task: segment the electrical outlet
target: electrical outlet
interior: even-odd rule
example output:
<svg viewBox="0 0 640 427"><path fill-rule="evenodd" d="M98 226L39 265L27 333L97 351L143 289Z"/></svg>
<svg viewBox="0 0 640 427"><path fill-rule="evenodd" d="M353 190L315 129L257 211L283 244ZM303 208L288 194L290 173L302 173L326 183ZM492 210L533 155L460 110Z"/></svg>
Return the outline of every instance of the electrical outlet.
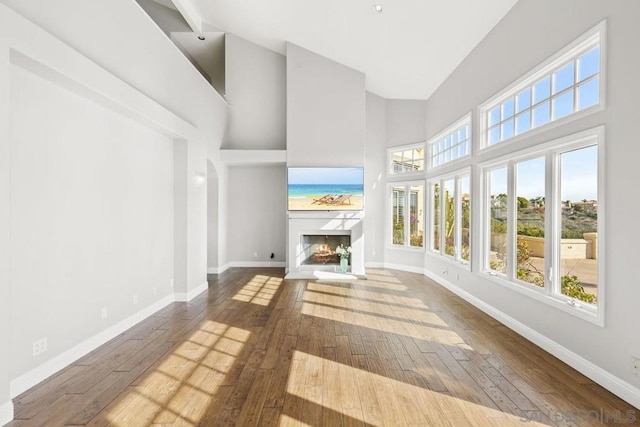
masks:
<svg viewBox="0 0 640 427"><path fill-rule="evenodd" d="M448 269L445 269L442 274L444 275L448 275Z"/></svg>
<svg viewBox="0 0 640 427"><path fill-rule="evenodd" d="M103 307L101 310L101 319L105 320L108 316L108 311L107 307Z"/></svg>
<svg viewBox="0 0 640 427"><path fill-rule="evenodd" d="M133 305L137 305L139 301L138 295L136 294L134 295L133 296Z"/></svg>
<svg viewBox="0 0 640 427"><path fill-rule="evenodd" d="M632 364L632 371L633 375L638 376L640 376L640 357L634 356L632 354L631 358Z"/></svg>
<svg viewBox="0 0 640 427"><path fill-rule="evenodd" d="M47 349L47 338L43 338L34 342L33 343L33 355L34 357L46 351Z"/></svg>

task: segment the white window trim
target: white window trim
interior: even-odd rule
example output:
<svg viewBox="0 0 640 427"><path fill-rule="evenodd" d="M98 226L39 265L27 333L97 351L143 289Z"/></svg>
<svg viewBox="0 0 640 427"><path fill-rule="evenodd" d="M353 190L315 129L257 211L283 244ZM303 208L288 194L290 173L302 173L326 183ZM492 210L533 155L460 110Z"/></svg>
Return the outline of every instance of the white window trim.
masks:
<svg viewBox="0 0 640 427"><path fill-rule="evenodd" d="M388 178L396 178L404 180L423 176L426 170L427 156L427 149L424 141L417 143L392 147L387 148L387 162L386 173ZM416 149L421 147L423 150L423 169L409 172L393 172L393 160L392 155L396 152Z"/></svg>
<svg viewBox="0 0 640 427"><path fill-rule="evenodd" d="M479 212L481 229L477 235L481 236L480 272L486 278L515 291L526 295L602 327L605 327L605 317L606 297L605 270L606 238L599 238L597 252L598 264L597 281L598 306L594 307L585 303L575 306L569 304L570 298L561 294L546 283L543 289L523 281L508 279L513 274L502 275L486 268L489 252L487 244L489 236L487 222L490 218L487 193L487 170L528 159L543 156L548 159L548 153L589 146L596 143L598 147L598 233L605 235L605 178L605 126L600 126L560 138L517 152L497 158L479 165L479 172L481 179L482 210ZM556 221L558 193L558 187L547 181L547 185L551 185L550 191L552 215L545 215L545 228L549 221ZM554 239L548 239L545 248L555 259L554 264L559 265L559 255L553 244ZM508 225L508 243L513 246L516 227L513 220ZM515 181L511 176L513 168L508 168L508 185L511 191ZM509 209L516 204L512 196ZM551 173L547 162L546 174ZM556 234L560 230L557 226L553 229ZM546 270L545 277L550 273Z"/></svg>
<svg viewBox="0 0 640 427"><path fill-rule="evenodd" d="M606 18L565 47L494 96L483 103L478 107L478 117L480 133L480 143L478 149L483 152L491 150L504 145L515 143L529 137L603 110L606 104L606 45L607 23ZM522 90L531 85L543 76L548 74L568 61L588 51L596 45L600 46L599 97L599 103L592 106L547 123L505 140L492 145L488 145L488 113L507 99L516 95Z"/></svg>
<svg viewBox="0 0 640 427"><path fill-rule="evenodd" d="M424 253L427 242L427 230L425 224L426 214L426 184L424 180L414 180L410 181L400 181L387 183L387 201L388 205L387 212L387 217L385 222L387 249L394 249L412 252ZM405 220L405 241L403 245L393 244L393 229L392 225L393 213L393 191L394 187L405 187L405 192L413 186L422 186L423 190L423 197L422 214L419 220L423 223L423 247L410 246L410 223ZM409 197L405 196L405 219L406 217L406 210Z"/></svg>
<svg viewBox="0 0 640 427"><path fill-rule="evenodd" d="M424 168L428 171L435 171L444 169L452 165L456 165L464 161L469 161L472 157L474 152L472 116L472 112L470 111L462 117L431 138L427 140L426 147L426 156L425 156L427 164ZM469 138L470 150L468 155L436 166L432 166L432 146L451 133L457 130L461 127L469 124Z"/></svg>
<svg viewBox="0 0 640 427"><path fill-rule="evenodd" d="M443 222L444 218L443 214L444 198L444 181L453 179L454 181L456 195L460 194L460 177L468 175L470 182L470 192L471 200L473 200L473 177L471 167L467 167L452 172L428 179L425 188L428 193L425 199L428 205L429 221L429 242L424 246L427 253L452 263L468 271L471 271L471 262L474 257L472 249L473 245L473 231L470 235L470 245L471 255L469 261L462 259L460 253L455 254L454 256L448 255L444 252L444 233L442 233ZM432 249L432 245L434 236L434 230L432 226L432 219L436 208L440 210L440 227L439 250ZM462 220L462 205L457 203L458 199L456 197L455 214L455 230L461 230ZM432 200L431 189L433 184L438 184L440 187L440 202L438 207L434 206ZM456 233L456 247L461 249L461 234ZM473 219L471 219L470 226L473 224Z"/></svg>

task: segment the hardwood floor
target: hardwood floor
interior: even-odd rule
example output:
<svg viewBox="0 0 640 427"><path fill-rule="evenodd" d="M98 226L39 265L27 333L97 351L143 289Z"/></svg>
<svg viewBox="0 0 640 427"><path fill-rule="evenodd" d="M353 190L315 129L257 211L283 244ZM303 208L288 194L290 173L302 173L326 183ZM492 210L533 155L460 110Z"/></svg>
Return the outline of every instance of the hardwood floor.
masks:
<svg viewBox="0 0 640 427"><path fill-rule="evenodd" d="M368 270L369 281L284 281L282 269L234 269L230 270L211 281L208 291L189 303L172 304L14 400L16 420L9 426L56 425L125 426L168 425L189 426L200 425L421 426L595 425L640 423L640 412L568 366L422 275L386 270Z"/></svg>

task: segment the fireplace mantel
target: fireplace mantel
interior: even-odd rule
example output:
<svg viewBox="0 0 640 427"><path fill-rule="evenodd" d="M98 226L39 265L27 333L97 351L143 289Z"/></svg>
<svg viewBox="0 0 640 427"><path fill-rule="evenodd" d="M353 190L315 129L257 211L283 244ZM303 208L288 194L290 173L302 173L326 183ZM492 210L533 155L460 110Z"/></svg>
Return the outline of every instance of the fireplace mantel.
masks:
<svg viewBox="0 0 640 427"><path fill-rule="evenodd" d="M311 212L290 212L288 216L287 257L287 278L335 278L339 279L358 278L365 278L364 257L363 212L334 212L315 211ZM350 271L346 274L341 273L338 265L303 265L304 253L302 246L302 235L350 235L352 249Z"/></svg>

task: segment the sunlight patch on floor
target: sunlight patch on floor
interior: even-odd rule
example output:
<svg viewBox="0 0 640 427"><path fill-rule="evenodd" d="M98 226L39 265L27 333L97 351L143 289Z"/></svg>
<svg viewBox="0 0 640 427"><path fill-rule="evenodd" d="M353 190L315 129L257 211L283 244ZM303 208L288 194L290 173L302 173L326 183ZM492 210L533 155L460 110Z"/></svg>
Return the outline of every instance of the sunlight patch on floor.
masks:
<svg viewBox="0 0 640 427"><path fill-rule="evenodd" d="M220 387L225 385L226 378L242 349L251 336L252 332L213 321L207 320L186 340L154 367L152 371L139 381L125 397L107 409L107 419L116 426L159 424L176 424L188 426L195 426L199 424Z"/></svg>
<svg viewBox="0 0 640 427"><path fill-rule="evenodd" d="M264 306L268 306L282 283L284 279L276 277L272 277L264 275L256 275L239 290L233 297L234 300L238 301L251 303Z"/></svg>
<svg viewBox="0 0 640 427"><path fill-rule="evenodd" d="M372 426L389 425L455 425L455 420L460 420L460 414L464 414L467 420L488 425L513 426L518 425L541 426L546 425L522 418L520 414L510 414L472 402L434 391L405 382L401 372L387 376L380 375L310 354L295 351L293 357L297 364L292 364L287 385L287 393L303 402L298 413L286 412L287 404L280 419L282 424L293 425L307 425L309 415L305 411L304 406L307 402L313 407L327 408L338 413L349 414L349 418L355 423L365 423ZM309 378L309 372L316 372L317 376ZM391 378L395 374L399 378Z"/></svg>

